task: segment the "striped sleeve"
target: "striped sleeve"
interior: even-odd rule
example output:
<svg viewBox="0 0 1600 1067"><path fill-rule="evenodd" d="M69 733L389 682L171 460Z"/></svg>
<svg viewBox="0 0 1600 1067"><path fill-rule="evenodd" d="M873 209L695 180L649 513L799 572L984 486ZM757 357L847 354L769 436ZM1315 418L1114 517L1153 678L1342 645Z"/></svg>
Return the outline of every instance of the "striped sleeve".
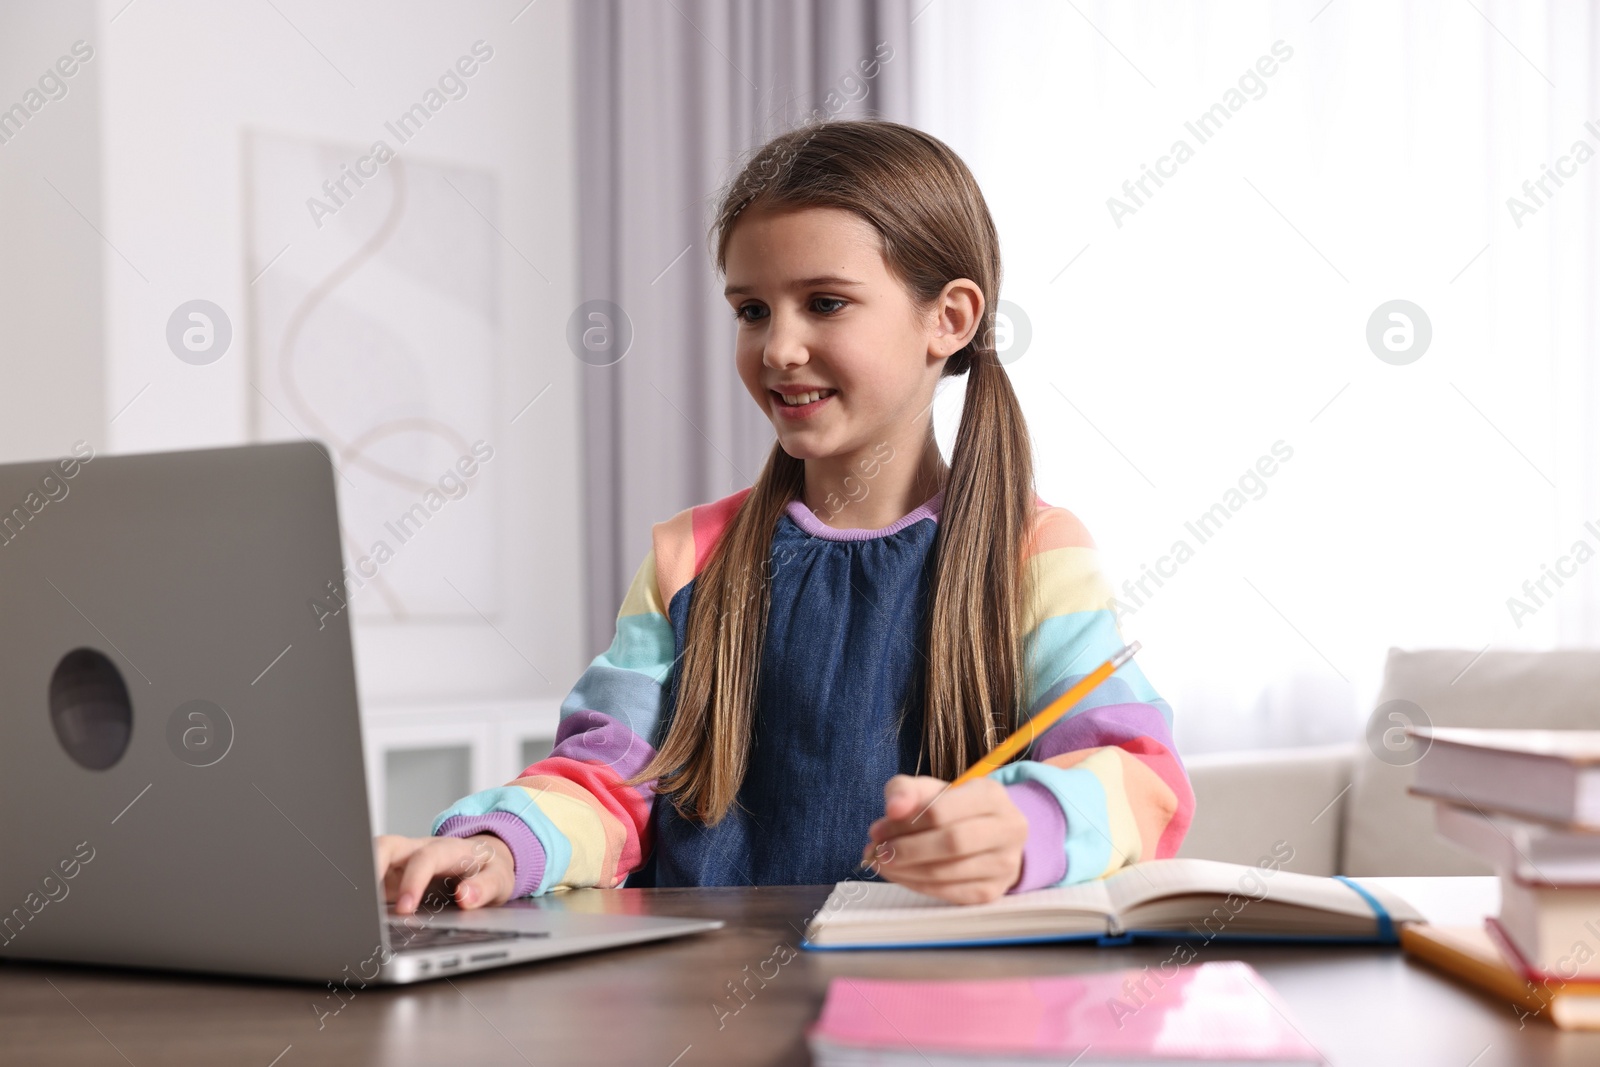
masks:
<svg viewBox="0 0 1600 1067"><path fill-rule="evenodd" d="M653 759L674 657L675 638L666 613L657 572L657 550L651 550L636 573L618 615L613 644L592 661L562 704L555 746L547 758L525 769L512 783L463 798L435 819L433 834L464 837L487 832L502 838L514 856L516 869L513 896L539 895L557 887L615 887L641 865L649 853L649 820L654 798L653 781L630 787L623 783Z"/></svg>
<svg viewBox="0 0 1600 1067"><path fill-rule="evenodd" d="M1037 739L1028 757L993 772L1030 820L1020 890L1081 882L1109 875L1127 863L1174 856L1192 819L1195 797L1172 740L1172 710L1148 682L1135 659L1126 663ZM1123 647L1124 641L1111 606L1112 592L1100 568L1097 550L1086 529L1068 510L1041 505L1027 554L1034 591L1025 626L1028 715L1036 713Z"/></svg>

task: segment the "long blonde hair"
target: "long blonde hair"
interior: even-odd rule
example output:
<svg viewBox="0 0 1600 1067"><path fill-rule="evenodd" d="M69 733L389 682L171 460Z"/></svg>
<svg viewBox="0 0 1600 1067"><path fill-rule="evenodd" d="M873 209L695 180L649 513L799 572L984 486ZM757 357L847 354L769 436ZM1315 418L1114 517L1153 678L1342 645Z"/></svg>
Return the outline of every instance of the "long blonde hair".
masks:
<svg viewBox="0 0 1600 1067"><path fill-rule="evenodd" d="M971 278L985 295L980 327L970 344L946 360L944 376L967 374L965 400L938 520L928 604L923 748L930 773L949 780L1017 726L1023 697L1022 617L1028 590L1021 559L1035 503L1030 440L1020 405L994 350L994 321L1001 271L997 233L979 187L963 161L942 141L911 127L884 121L824 121L789 131L759 148L723 192L712 231L718 272L725 275L727 244L741 213L756 205L781 208L830 207L851 211L878 230L886 263L920 310L928 310L951 279ZM804 490L804 464L777 445L694 582L670 726L656 757L630 783L658 779L656 788L685 813L709 825L722 820L735 799L746 771L769 603L768 564L775 527L786 505Z"/></svg>

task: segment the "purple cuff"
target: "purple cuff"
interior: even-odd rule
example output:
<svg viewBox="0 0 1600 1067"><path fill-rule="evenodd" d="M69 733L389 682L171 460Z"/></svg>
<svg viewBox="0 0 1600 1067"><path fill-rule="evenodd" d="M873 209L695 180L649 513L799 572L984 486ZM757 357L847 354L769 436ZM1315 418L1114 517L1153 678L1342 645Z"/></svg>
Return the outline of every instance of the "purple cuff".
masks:
<svg viewBox="0 0 1600 1067"><path fill-rule="evenodd" d="M542 844L524 822L513 813L497 811L478 816L457 816L449 818L439 828L435 836L450 836L464 838L483 833L489 833L501 839L511 852L514 864L514 884L511 894L512 899L533 894L539 887L544 873L546 858Z"/></svg>
<svg viewBox="0 0 1600 1067"><path fill-rule="evenodd" d="M1027 818L1028 832L1024 847L1021 874L1017 883L1008 893L1023 892L1056 884L1066 877L1067 863L1065 841L1067 829L1065 817L1055 796L1044 785L1027 780L1006 786L1008 797Z"/></svg>

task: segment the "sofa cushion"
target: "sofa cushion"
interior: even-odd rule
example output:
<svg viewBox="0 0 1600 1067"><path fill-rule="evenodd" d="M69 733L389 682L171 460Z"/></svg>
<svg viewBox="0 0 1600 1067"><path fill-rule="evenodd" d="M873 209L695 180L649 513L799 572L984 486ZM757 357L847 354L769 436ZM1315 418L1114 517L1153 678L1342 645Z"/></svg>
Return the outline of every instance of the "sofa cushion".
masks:
<svg viewBox="0 0 1600 1067"><path fill-rule="evenodd" d="M1423 875L1491 873L1489 866L1435 836L1432 801L1407 794L1417 761L1428 758L1419 744L1407 745L1400 729L1405 725L1506 728L1600 728L1600 650L1511 651L1431 650L1389 649L1384 678L1362 745L1358 749L1347 806L1341 865L1347 875Z"/></svg>
<svg viewBox="0 0 1600 1067"><path fill-rule="evenodd" d="M1184 762L1196 797L1195 816L1177 855L1255 865L1274 859L1283 869L1315 875L1338 874L1339 840L1344 804L1356 745L1343 745L1201 754L1186 757Z"/></svg>

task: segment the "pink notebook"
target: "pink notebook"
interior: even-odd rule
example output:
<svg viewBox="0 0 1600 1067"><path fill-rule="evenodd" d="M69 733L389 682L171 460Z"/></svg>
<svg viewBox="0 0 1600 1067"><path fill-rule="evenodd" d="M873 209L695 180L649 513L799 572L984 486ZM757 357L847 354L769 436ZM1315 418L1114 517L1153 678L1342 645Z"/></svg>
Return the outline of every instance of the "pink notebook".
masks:
<svg viewBox="0 0 1600 1067"><path fill-rule="evenodd" d="M1182 967L1168 978L1156 967L1067 976L963 981L900 981L837 977L831 981L821 1016L807 1036L818 1067L907 1064L1036 1064L1046 1060L1075 1065L1189 1062L1260 1064L1321 1064L1323 1059L1290 1019L1287 1008L1256 971L1243 961L1220 961Z"/></svg>

